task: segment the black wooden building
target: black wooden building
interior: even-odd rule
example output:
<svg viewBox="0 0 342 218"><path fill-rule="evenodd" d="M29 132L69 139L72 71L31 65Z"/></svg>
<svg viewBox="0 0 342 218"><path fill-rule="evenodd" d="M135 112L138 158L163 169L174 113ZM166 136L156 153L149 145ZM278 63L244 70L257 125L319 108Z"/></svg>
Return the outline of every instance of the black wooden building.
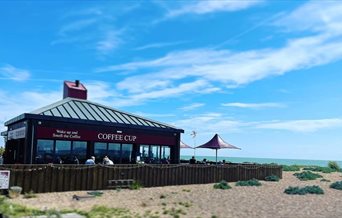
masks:
<svg viewBox="0 0 342 218"><path fill-rule="evenodd" d="M117 164L122 163L135 163L140 161L147 163L179 163L180 155L180 135L184 131L173 126L142 117L93 102L87 100L87 89L78 81L73 82L65 81L63 99L45 107L36 110L29 113L22 114L6 122L7 130L1 134L6 140L4 159L4 164L21 163L25 164L42 163L73 163L75 156L82 163L91 156L95 156L97 163L101 162L103 157L107 156Z"/></svg>

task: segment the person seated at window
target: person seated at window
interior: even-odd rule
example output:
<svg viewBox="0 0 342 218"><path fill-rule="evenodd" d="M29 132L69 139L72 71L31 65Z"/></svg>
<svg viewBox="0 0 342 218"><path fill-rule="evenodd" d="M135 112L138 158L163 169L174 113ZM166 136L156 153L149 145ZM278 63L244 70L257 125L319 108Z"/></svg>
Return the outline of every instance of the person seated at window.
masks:
<svg viewBox="0 0 342 218"><path fill-rule="evenodd" d="M92 156L90 158L86 160L85 164L88 165L94 165L95 163L95 158L96 157Z"/></svg>
<svg viewBox="0 0 342 218"><path fill-rule="evenodd" d="M192 157L189 162L191 164L196 164L196 161L195 156L192 156Z"/></svg>
<svg viewBox="0 0 342 218"><path fill-rule="evenodd" d="M63 164L63 161L59 155L56 159L55 163L58 164Z"/></svg>
<svg viewBox="0 0 342 218"><path fill-rule="evenodd" d="M74 155L73 160L73 164L79 165L79 161L76 155L75 157Z"/></svg>
<svg viewBox="0 0 342 218"><path fill-rule="evenodd" d="M113 161L108 158L108 156L105 156L103 159L103 160L102 164L109 165L113 165L114 164Z"/></svg>
<svg viewBox="0 0 342 218"><path fill-rule="evenodd" d="M44 161L42 156L41 155L37 155L35 159L36 159L36 164L44 164Z"/></svg>
<svg viewBox="0 0 342 218"><path fill-rule="evenodd" d="M161 161L162 164L169 164L170 163L168 159L167 158L163 158Z"/></svg>

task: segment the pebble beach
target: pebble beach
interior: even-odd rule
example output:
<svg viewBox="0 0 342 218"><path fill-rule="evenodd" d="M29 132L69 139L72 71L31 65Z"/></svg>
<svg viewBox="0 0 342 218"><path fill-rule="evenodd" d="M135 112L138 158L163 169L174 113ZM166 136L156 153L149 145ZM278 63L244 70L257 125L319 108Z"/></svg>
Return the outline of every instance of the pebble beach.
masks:
<svg viewBox="0 0 342 218"><path fill-rule="evenodd" d="M301 181L294 176L292 172L283 172L283 178L278 182L271 182L261 181L262 186L256 187L247 187L235 186L235 183L229 183L232 188L228 190L213 189L213 184L193 185L175 186L148 188L142 188L138 190L130 190L126 189L116 190L104 190L102 196L94 198L87 198L76 201L72 197L73 195L86 196L86 191L51 193L37 194L37 198L26 199L22 198L10 199L11 202L39 209L48 209L63 210L67 209L88 211L96 205L106 206L112 208L126 208L130 213L143 217L147 216L152 217L198 217L207 218L219 217L223 218L230 217L321 217L342 217L342 191L329 188L329 185L333 182L342 180L342 173L329 173L331 174L320 173L324 178L332 182L324 182L319 179L308 181ZM298 186L303 187L309 185L318 185L326 192L322 195L309 194L307 195L289 195L284 193L285 189L290 186ZM164 211L177 211L177 215L169 213Z"/></svg>

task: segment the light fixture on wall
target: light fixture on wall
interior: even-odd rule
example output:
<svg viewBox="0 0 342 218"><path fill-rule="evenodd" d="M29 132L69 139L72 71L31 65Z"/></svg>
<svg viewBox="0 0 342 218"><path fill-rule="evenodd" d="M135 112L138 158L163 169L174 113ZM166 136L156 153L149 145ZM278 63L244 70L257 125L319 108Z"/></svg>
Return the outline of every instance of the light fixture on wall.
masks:
<svg viewBox="0 0 342 218"><path fill-rule="evenodd" d="M117 130L116 132L121 134L123 132L121 130Z"/></svg>

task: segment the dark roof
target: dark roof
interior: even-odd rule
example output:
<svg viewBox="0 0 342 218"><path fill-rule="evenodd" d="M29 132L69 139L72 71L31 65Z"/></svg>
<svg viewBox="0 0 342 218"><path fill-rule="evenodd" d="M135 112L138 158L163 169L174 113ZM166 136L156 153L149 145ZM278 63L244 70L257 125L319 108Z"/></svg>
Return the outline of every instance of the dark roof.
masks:
<svg viewBox="0 0 342 218"><path fill-rule="evenodd" d="M38 109L27 114L23 114L10 120L4 124L7 125L17 122L25 118L25 115L40 115L51 117L59 118L74 119L92 122L101 122L120 125L121 126L136 126L150 128L155 128L167 130L176 130L180 132L184 132L184 131L173 126L135 115L125 112L119 110L86 100L71 98L66 98L62 100L54 103L45 107Z"/></svg>

